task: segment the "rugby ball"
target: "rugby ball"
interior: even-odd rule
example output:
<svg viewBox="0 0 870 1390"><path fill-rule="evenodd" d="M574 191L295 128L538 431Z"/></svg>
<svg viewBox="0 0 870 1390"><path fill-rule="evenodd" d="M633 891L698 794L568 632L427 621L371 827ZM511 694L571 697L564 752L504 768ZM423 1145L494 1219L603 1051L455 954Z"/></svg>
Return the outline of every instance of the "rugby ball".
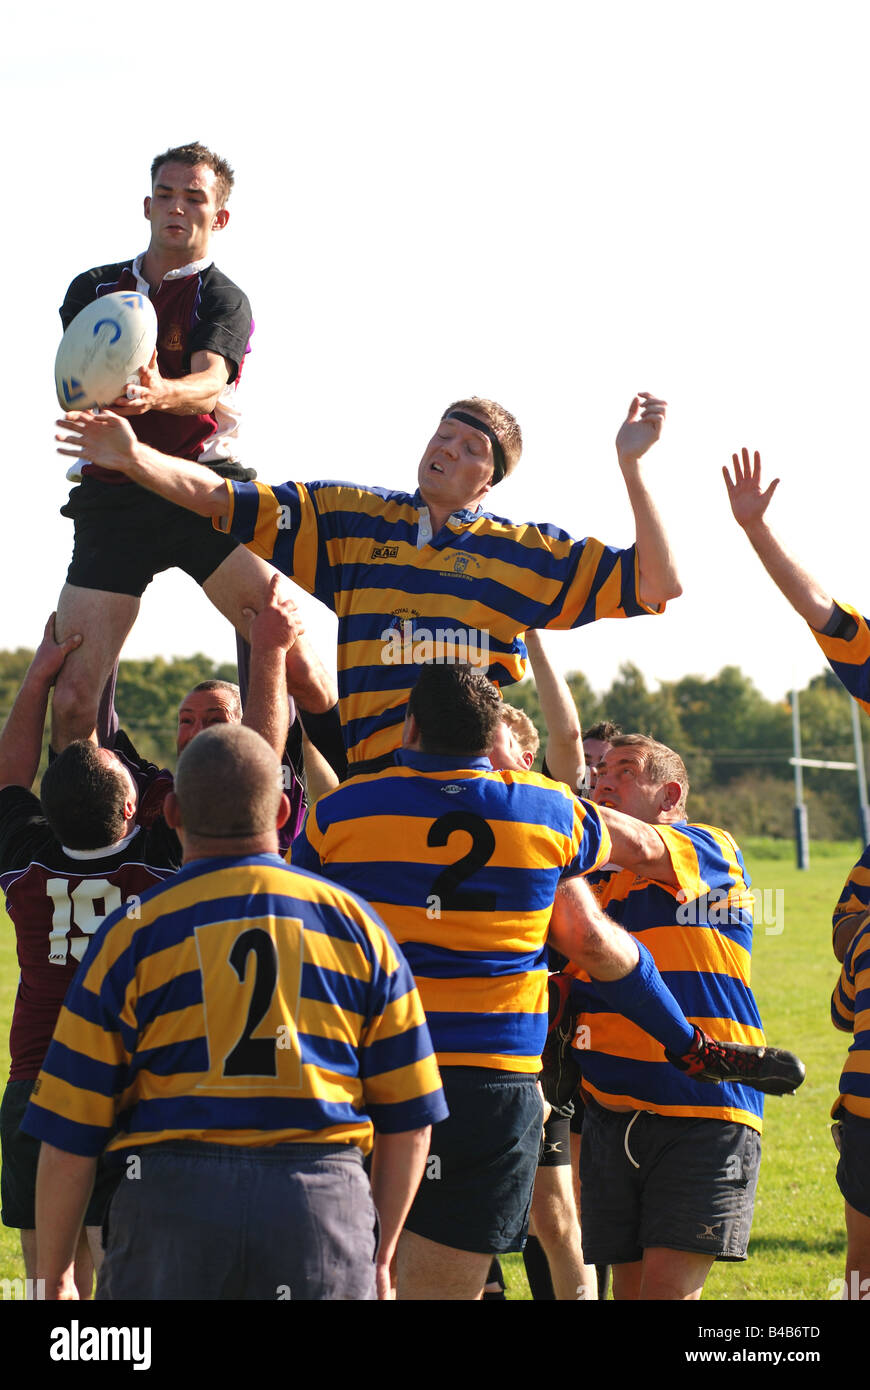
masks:
<svg viewBox="0 0 870 1390"><path fill-rule="evenodd" d="M55 378L58 401L65 411L88 409L109 404L124 394L129 379L151 360L157 341L157 318L152 304L146 296L134 291L119 291L101 297L81 310L69 325L60 343L55 364Z"/></svg>

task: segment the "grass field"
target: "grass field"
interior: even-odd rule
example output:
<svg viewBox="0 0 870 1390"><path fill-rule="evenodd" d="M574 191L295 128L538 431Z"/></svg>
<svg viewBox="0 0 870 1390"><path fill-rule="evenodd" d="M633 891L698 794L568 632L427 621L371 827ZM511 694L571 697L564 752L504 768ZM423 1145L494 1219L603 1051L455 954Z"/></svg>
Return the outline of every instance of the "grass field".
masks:
<svg viewBox="0 0 870 1390"><path fill-rule="evenodd" d="M753 982L769 1041L797 1050L807 1065L807 1079L797 1096L767 1100L762 1164L749 1259L744 1265L714 1265L704 1297L716 1300L784 1299L820 1301L832 1299L831 1282L842 1277L845 1246L842 1199L835 1183L836 1152L829 1131L829 1115L848 1042L829 1022L829 999L838 971L831 950L830 914L847 873L859 854L859 845L813 844L811 869L805 873L794 868L792 847L759 840L742 846L754 888L764 906L756 916ZM6 1076L8 1031L17 979L14 933L6 916L0 912L0 1063ZM24 1277L18 1234L0 1226L0 1278ZM505 1260L509 1298L529 1299L521 1257L512 1255Z"/></svg>

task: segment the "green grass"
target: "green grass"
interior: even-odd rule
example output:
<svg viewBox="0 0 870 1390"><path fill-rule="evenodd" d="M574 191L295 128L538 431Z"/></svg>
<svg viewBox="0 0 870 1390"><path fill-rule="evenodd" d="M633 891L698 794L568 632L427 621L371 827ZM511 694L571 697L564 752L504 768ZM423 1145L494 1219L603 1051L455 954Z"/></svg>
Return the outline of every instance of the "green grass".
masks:
<svg viewBox="0 0 870 1390"><path fill-rule="evenodd" d="M829 998L839 970L831 952L830 913L859 850L856 845L812 844L810 871L797 871L791 845L761 839L746 843L744 852L755 892L768 891L768 902L775 908L777 889L783 892L782 932L775 933L775 923L756 923L753 982L769 1041L797 1050L807 1065L807 1080L795 1097L767 1100L761 1172L749 1260L743 1265L715 1265L706 1286L705 1298L719 1300L774 1299L828 1300L830 1282L842 1276L845 1246L842 1199L835 1183L836 1152L829 1131L829 1115L848 1042L829 1022ZM8 1066L8 1030L17 980L14 932L5 914L0 914L0 1066ZM18 1234L0 1226L0 1278L24 1277ZM503 1259L510 1299L528 1299L529 1295L520 1255Z"/></svg>

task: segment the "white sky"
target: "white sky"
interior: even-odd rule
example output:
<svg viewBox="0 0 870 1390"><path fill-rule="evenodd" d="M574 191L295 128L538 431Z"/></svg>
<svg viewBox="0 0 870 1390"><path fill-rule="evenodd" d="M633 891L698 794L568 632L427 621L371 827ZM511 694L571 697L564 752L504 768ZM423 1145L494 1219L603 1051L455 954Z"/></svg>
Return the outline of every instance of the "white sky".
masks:
<svg viewBox="0 0 870 1390"><path fill-rule="evenodd" d="M6 278L6 484L0 524L1 647L34 646L60 589L72 548L72 524L57 515L68 489L54 445L53 361L60 333L57 309L69 280L84 268L136 254L148 241L141 209L152 155L171 144L198 138L225 155L237 170L229 227L215 240L216 263L249 293L258 327L246 372L245 460L264 480L342 478L413 490L417 461L446 402L469 393L498 398L520 418L526 446L519 472L492 495L491 510L518 519L556 521L571 533L629 545L634 532L612 441L633 392L648 389L670 401L665 436L647 459L647 474L677 550L685 592L663 618L601 623L549 640L555 660L605 689L624 660L637 662L651 683L738 663L771 698L823 668L816 644L769 582L730 515L719 469L742 444L761 449L767 473L783 477L771 514L780 533L835 595L870 608L862 507L870 446L865 430L868 52L870 13L863 4L752 0L714 6L691 0L575 0L443 0L428 6L393 0L226 4L153 3L143 12L87 0L79 6L34 7L4 18L2 101L6 195L0 234ZM190 580L161 576L147 593L126 655L233 654L232 634ZM334 646L334 621L311 600L307 627L325 654Z"/></svg>

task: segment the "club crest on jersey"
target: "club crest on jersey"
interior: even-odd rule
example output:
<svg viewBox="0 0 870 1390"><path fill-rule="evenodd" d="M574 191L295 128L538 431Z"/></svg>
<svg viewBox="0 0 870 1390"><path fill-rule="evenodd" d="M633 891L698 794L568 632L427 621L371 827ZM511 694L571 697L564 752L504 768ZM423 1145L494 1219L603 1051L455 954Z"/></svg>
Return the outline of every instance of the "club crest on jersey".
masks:
<svg viewBox="0 0 870 1390"><path fill-rule="evenodd" d="M162 339L161 345L165 350L177 352L182 351L184 344L183 332L181 325L175 324L171 324L167 329Z"/></svg>

